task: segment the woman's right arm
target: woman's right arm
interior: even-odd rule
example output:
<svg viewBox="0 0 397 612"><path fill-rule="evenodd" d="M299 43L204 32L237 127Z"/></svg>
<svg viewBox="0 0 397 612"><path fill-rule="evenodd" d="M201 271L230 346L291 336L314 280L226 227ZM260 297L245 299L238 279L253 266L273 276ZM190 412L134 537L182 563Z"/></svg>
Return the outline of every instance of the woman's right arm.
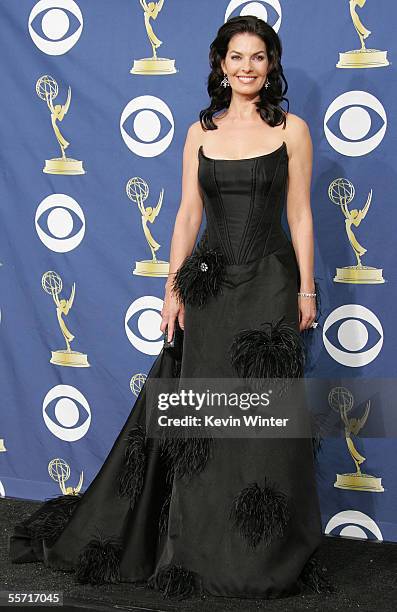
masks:
<svg viewBox="0 0 397 612"><path fill-rule="evenodd" d="M163 333L168 324L168 341L172 338L174 330L176 317L178 317L178 322L182 329L184 328L184 305L179 302L175 293L172 289L174 275L186 257L192 253L201 223L203 211L203 205L198 178L198 151L202 130L201 125L198 120L188 128L183 153L182 188L182 197L175 221L170 250L169 265L169 274L165 286L165 294L163 307L161 312L162 320L160 328Z"/></svg>

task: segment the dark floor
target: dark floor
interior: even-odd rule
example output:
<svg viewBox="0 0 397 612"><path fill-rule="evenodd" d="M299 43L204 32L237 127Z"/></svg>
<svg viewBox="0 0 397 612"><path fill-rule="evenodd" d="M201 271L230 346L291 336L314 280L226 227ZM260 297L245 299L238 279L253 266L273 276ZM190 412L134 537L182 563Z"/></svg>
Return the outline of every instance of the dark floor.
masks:
<svg viewBox="0 0 397 612"><path fill-rule="evenodd" d="M0 591L43 591L47 592L62 591L64 604L62 610L126 610L202 612L241 611L267 610L277 612L301 611L332 612L355 610L362 612L395 612L397 608L397 543L378 543L345 538L324 536L323 544L318 555L328 569L328 576L337 589L337 593L324 596L309 592L298 596L274 600L209 597L186 599L182 600L164 599L162 594L148 589L137 588L125 583L96 587L75 583L73 573L50 570L41 563L9 564L7 553L8 536L13 525L35 510L41 502L36 502L6 498L0 500L0 531L1 535L0 568ZM49 610L47 606L39 609Z"/></svg>

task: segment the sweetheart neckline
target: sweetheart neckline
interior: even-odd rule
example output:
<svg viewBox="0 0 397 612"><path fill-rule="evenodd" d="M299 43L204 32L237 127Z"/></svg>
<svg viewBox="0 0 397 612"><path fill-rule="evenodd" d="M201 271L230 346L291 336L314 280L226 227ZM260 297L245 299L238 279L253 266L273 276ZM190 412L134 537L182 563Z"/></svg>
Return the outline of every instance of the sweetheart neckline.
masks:
<svg viewBox="0 0 397 612"><path fill-rule="evenodd" d="M268 153L252 157L232 159L216 158L209 157L204 153L202 144L200 145L198 150L204 158L210 161L238 161L236 162L243 161L248 161L271 156L278 152L285 147L287 149L285 140L277 149L276 149Z"/></svg>

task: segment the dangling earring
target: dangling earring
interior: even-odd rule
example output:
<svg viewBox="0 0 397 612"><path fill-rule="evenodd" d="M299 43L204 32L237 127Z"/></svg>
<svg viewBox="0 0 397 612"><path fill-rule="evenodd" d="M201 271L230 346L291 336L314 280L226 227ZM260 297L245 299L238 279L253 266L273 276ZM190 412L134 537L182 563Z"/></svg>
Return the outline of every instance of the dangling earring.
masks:
<svg viewBox="0 0 397 612"><path fill-rule="evenodd" d="M225 88L228 86L230 86L230 84L228 80L227 74L224 73L224 77L220 84Z"/></svg>
<svg viewBox="0 0 397 612"><path fill-rule="evenodd" d="M270 80L269 82L268 77L264 86L267 90L269 86L270 84Z"/></svg>

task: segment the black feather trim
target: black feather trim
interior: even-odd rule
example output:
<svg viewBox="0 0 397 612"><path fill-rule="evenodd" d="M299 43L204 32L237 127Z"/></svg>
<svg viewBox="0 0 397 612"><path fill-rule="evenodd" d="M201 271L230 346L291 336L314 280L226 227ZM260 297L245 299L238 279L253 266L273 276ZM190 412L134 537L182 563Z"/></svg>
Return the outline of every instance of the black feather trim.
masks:
<svg viewBox="0 0 397 612"><path fill-rule="evenodd" d="M168 464L168 482L175 475L176 478L181 478L185 476L189 478L193 475L199 473L204 470L211 455L212 451L213 439L209 437L169 437L160 439L160 445L163 456Z"/></svg>
<svg viewBox="0 0 397 612"><path fill-rule="evenodd" d="M146 455L145 450L146 442L145 429L140 425L136 425L128 432L127 441L127 445L125 449L125 462L119 478L119 487L118 491L120 496L129 496L132 507L142 491L144 482L146 461Z"/></svg>
<svg viewBox="0 0 397 612"><path fill-rule="evenodd" d="M242 330L235 335L229 349L229 357L232 365L239 376L244 378L265 379L270 378L279 379L280 392L288 387L288 378L298 378L303 376L305 361L304 345L299 333L290 325L283 321L284 315L277 322L263 322L267 329L252 328Z"/></svg>
<svg viewBox="0 0 397 612"><path fill-rule="evenodd" d="M149 588L157 590L163 593L164 597L177 597L183 599L202 592L202 581L197 573L187 569L178 564L169 564L159 568L153 575L148 578L147 585Z"/></svg>
<svg viewBox="0 0 397 612"><path fill-rule="evenodd" d="M208 234L206 229L191 255L186 257L177 271L173 279L172 288L180 302L201 308L207 301L210 296L214 296L221 292L221 286L225 276L225 258L222 252L219 248L214 248L210 249L208 245Z"/></svg>
<svg viewBox="0 0 397 612"><path fill-rule="evenodd" d="M322 566L319 560L313 554L306 563L298 579L298 583L302 591L305 586L317 593L337 593L337 588L326 575L327 568Z"/></svg>
<svg viewBox="0 0 397 612"><path fill-rule="evenodd" d="M318 461L320 452L322 452L323 448L323 444L329 430L330 424L330 417L328 412L326 411L322 412L311 412L312 424L312 439L311 437L313 453L315 461ZM325 434L325 437L322 435Z"/></svg>
<svg viewBox="0 0 397 612"><path fill-rule="evenodd" d="M229 517L233 524L247 541L250 546L256 547L262 539L266 545L270 544L275 538L283 536L285 527L290 517L288 505L287 496L273 485L268 483L261 487L254 481L245 488L234 498Z"/></svg>
<svg viewBox="0 0 397 612"><path fill-rule="evenodd" d="M319 433L315 433L317 434L311 438L314 458L317 462L320 451L322 450L323 438Z"/></svg>
<svg viewBox="0 0 397 612"><path fill-rule="evenodd" d="M81 494L72 495L72 494L56 496L55 498L46 500L33 515L23 522L23 524L32 539L43 539L47 545L51 546L61 534L69 521L82 496Z"/></svg>
<svg viewBox="0 0 397 612"><path fill-rule="evenodd" d="M77 561L76 570L76 579L80 584L89 583L93 585L97 585L107 583L116 583L120 582L120 563L122 551L122 545L120 539L111 537L104 539L97 537L93 537L81 550Z"/></svg>
<svg viewBox="0 0 397 612"><path fill-rule="evenodd" d="M165 497L164 501L161 508L159 519L159 537L167 532L169 515L170 504L172 495L172 492L169 492Z"/></svg>

